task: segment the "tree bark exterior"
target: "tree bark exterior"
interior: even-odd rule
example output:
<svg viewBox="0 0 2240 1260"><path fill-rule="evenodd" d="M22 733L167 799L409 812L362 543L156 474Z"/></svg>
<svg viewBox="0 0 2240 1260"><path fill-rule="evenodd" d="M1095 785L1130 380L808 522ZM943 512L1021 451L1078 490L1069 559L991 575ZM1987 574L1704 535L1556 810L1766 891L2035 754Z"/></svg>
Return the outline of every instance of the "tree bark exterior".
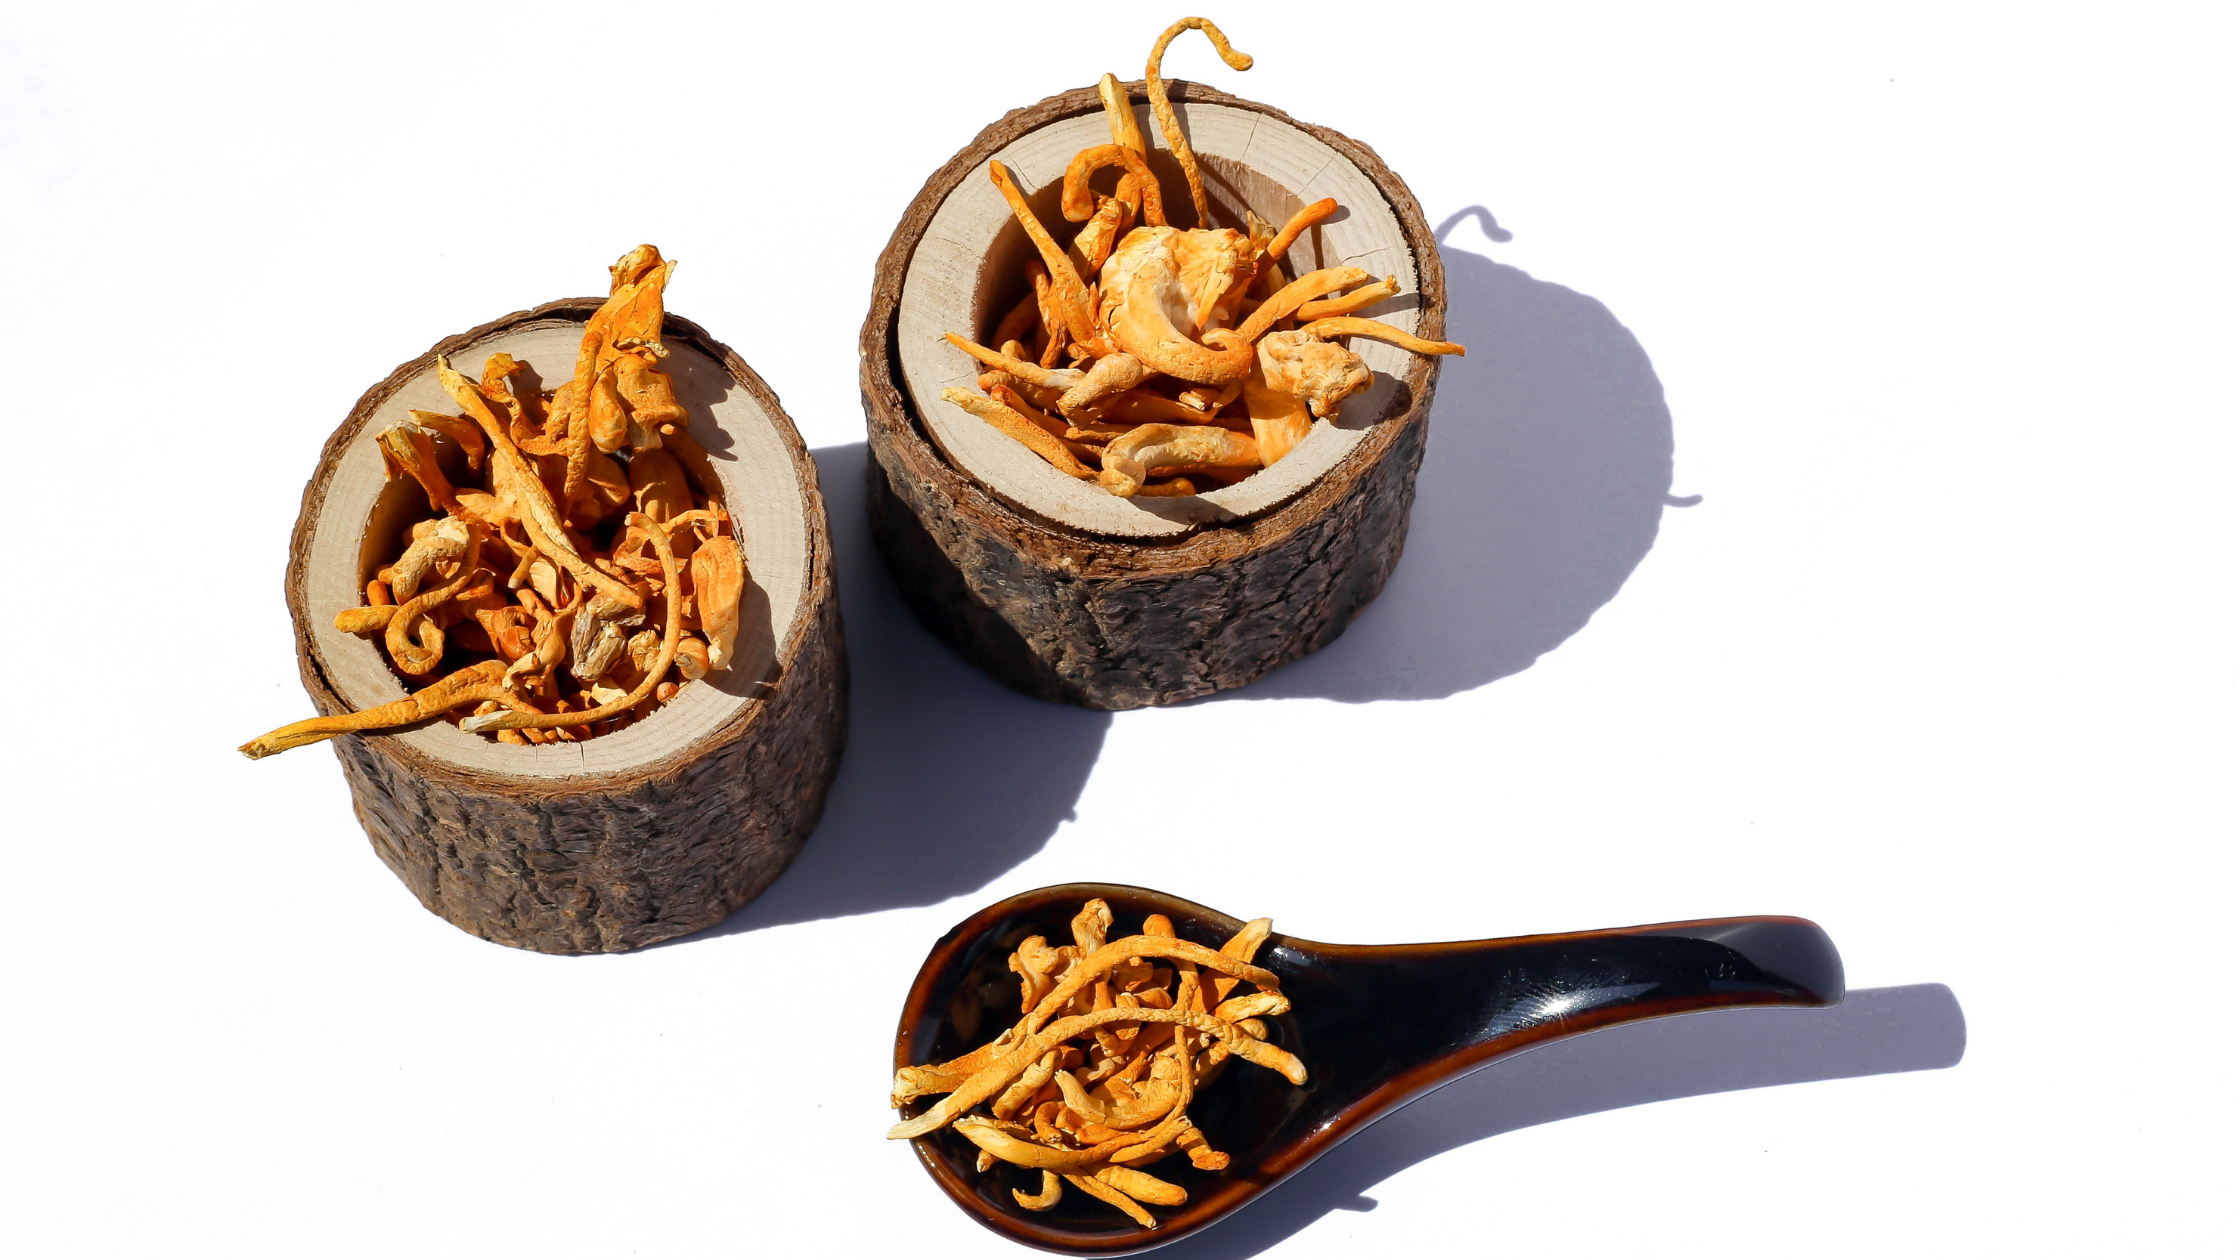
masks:
<svg viewBox="0 0 2240 1260"><path fill-rule="evenodd" d="M625 951L713 925L757 895L785 869L820 817L845 738L847 676L828 527L814 465L788 422L785 429L810 533L807 587L772 680L715 730L630 772L533 779L473 770L439 761L384 735L342 735L331 741L375 852L430 910L475 936L518 948L566 954ZM287 588L303 684L322 715L349 711L321 671L308 625L305 592L311 539L337 459L382 403L439 353L454 354L494 334L554 315L581 321L600 301L575 298L514 314L441 343L368 392L331 439L306 493L291 546ZM673 313L663 333L720 361L772 416L784 417L774 393L737 355Z"/></svg>
<svg viewBox="0 0 2240 1260"><path fill-rule="evenodd" d="M1407 394L1402 411L1379 422L1345 459L1296 498L1254 518L1205 526L1173 543L1143 544L1092 534L1015 509L954 467L928 438L896 368L896 315L911 254L942 199L1006 145L1038 127L1102 108L1095 90L1082 88L1014 112L990 127L929 180L895 231L877 267L872 308L861 335L861 384L869 432L869 500L874 539L912 609L938 637L1009 685L1038 697L1112 710L1173 703L1241 686L1336 639L1353 616L1378 594L1402 551L1439 361L1422 358L1403 381ZM1444 332L1444 277L1435 239L1413 195L1365 144L1194 83L1170 82L1173 100L1222 104L1272 115L1310 133L1356 164L1384 193L1403 226L1417 270L1421 306L1419 336L1438 340Z"/></svg>

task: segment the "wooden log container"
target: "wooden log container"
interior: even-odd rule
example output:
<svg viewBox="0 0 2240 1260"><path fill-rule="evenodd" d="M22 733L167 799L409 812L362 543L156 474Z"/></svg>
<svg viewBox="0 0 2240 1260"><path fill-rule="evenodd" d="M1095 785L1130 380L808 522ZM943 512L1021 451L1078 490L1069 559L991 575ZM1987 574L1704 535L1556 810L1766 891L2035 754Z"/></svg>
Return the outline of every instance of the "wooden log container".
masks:
<svg viewBox="0 0 2240 1260"><path fill-rule="evenodd" d="M818 820L844 741L846 672L828 526L812 460L774 394L736 354L673 313L664 324L668 371L731 510L749 571L735 665L692 684L641 722L580 743L502 745L437 720L383 735L344 735L331 740L376 853L430 910L470 933L505 945L561 954L628 950L714 924L761 891L785 868ZM336 613L361 602L363 587L413 521L431 515L425 494L408 478L386 481L375 437L412 408L456 412L433 375L437 352L474 377L492 352L511 352L549 389L569 378L584 324L599 298L551 302L445 340L368 391L327 443L294 530L286 581L302 679L321 715L352 711L402 698L407 691L373 644L334 628Z"/></svg>
<svg viewBox="0 0 2240 1260"><path fill-rule="evenodd" d="M869 431L869 503L875 540L914 611L940 638L1005 682L1032 695L1113 710L1171 703L1242 685L1331 641L1380 590L1402 549L1439 361L1362 338L1352 342L1376 379L1283 459L1237 484L1192 497L1123 499L1058 472L1019 444L940 398L944 386L972 387L977 365L940 339L948 330L984 338L1026 288L1021 271L1033 248L986 174L991 157L1004 161L1048 226L1064 225L1056 207L1066 163L1081 148L1110 141L1097 92L1085 87L1013 112L987 129L925 183L882 254L861 342L861 383ZM1345 264L1400 278L1400 295L1362 312L1433 340L1443 336L1446 288L1435 240L1413 195L1365 144L1195 83L1169 82L1170 95L1200 162L1216 225L1242 227L1246 208L1275 223L1322 196L1336 197L1343 212L1304 236L1286 261L1291 273ZM1128 85L1175 226L1196 226L1182 176L1136 83Z"/></svg>

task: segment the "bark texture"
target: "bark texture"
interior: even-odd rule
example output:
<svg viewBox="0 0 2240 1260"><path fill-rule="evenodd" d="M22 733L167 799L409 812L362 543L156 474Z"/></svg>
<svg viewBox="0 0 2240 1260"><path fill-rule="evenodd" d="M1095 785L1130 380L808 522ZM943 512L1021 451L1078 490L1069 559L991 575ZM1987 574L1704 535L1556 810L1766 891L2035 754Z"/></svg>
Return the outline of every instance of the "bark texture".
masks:
<svg viewBox="0 0 2240 1260"><path fill-rule="evenodd" d="M869 317L861 333L861 385L869 433L869 500L874 539L911 608L938 637L1003 681L1031 695L1108 710L1178 702L1245 684L1330 642L1379 591L1401 554L1439 361L1422 357L1402 380L1403 400L1336 467L1291 501L1251 519L1203 526L1177 541L1143 544L1087 533L1008 506L952 465L928 437L902 382L895 345L896 313L912 252L944 197L1006 145L1037 128L1102 107L1094 89L1080 89L1014 112L992 125L931 178L905 214L879 261ZM1413 195L1365 144L1195 83L1169 82L1172 100L1221 104L1278 117L1330 145L1371 179L1391 204L1413 253L1420 291L1419 336L1442 338L1446 295L1436 241Z"/></svg>
<svg viewBox="0 0 2240 1260"><path fill-rule="evenodd" d="M541 779L495 774L432 759L388 736L346 734L331 740L376 853L430 910L475 936L518 948L566 954L625 951L713 925L758 894L784 870L820 818L845 739L847 674L827 521L813 463L769 387L734 353L691 322L668 314L663 337L689 344L719 362L780 424L789 446L810 537L804 595L770 681L716 730L628 772ZM327 487L341 452L387 398L440 354L454 354L497 333L552 319L582 323L600 299L571 299L520 312L447 340L370 390L331 439L306 493L291 547L287 592L304 686L322 715L348 711L322 671L306 617L307 556Z"/></svg>

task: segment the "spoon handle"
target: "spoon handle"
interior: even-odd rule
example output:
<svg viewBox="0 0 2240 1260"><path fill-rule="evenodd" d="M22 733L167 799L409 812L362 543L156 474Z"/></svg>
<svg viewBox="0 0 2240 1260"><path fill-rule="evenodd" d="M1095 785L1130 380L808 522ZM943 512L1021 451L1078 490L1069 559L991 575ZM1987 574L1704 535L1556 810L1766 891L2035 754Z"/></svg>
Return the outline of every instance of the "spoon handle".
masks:
<svg viewBox="0 0 2240 1260"><path fill-rule="evenodd" d="M1297 1009L1317 1012L1315 1045L1301 1048L1335 1096L1318 1099L1316 1109L1340 1131L1365 1123L1475 1069L1545 1041L1646 1018L1742 1006L1826 1006L1842 1000L1841 959L1823 930L1806 919L1751 917L1681 922L1602 931L1426 945L1344 947L1275 937L1270 957Z"/></svg>

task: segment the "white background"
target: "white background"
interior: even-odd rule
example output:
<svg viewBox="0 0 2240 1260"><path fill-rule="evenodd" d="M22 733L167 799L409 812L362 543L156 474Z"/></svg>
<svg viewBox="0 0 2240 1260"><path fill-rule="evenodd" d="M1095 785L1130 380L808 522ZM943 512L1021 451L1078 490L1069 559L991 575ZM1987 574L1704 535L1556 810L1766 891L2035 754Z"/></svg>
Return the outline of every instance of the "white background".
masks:
<svg viewBox="0 0 2240 1260"><path fill-rule="evenodd" d="M0 1249L16 1256L1022 1255L957 1212L883 1131L894 1013L927 947L974 907L1053 881L1143 882L1322 941L1433 941L1737 913L1798 913L1825 925L1872 1004L1788 1020L1705 1015L1533 1054L1408 1110L1171 1256L1491 1253L1591 1256L2230 1255L2235 673L2233 33L2223 7L1237 5L1208 11L1260 65L1237 76L1192 35L1168 66L1372 144L1439 221L1482 205L1447 236L1457 335L1479 338L1443 379L1408 553L1382 599L1329 651L1245 691L1189 707L1106 715L1024 701L966 667L909 620L864 536L855 344L877 251L922 180L1003 111L1140 64L1167 13L1084 6L607 5L148 7L15 4L0 36L0 329L10 352L7 548L6 961L0 965ZM246 763L236 744L305 714L280 587L288 532L321 443L365 388L442 336L545 299L601 291L607 262L643 239L682 261L670 305L740 349L779 393L824 468L854 668L853 739L824 824L792 872L721 930L628 957L545 958L476 941L422 910L369 851L328 751ZM1167 783L1210 764L1233 789L1179 800Z"/></svg>

